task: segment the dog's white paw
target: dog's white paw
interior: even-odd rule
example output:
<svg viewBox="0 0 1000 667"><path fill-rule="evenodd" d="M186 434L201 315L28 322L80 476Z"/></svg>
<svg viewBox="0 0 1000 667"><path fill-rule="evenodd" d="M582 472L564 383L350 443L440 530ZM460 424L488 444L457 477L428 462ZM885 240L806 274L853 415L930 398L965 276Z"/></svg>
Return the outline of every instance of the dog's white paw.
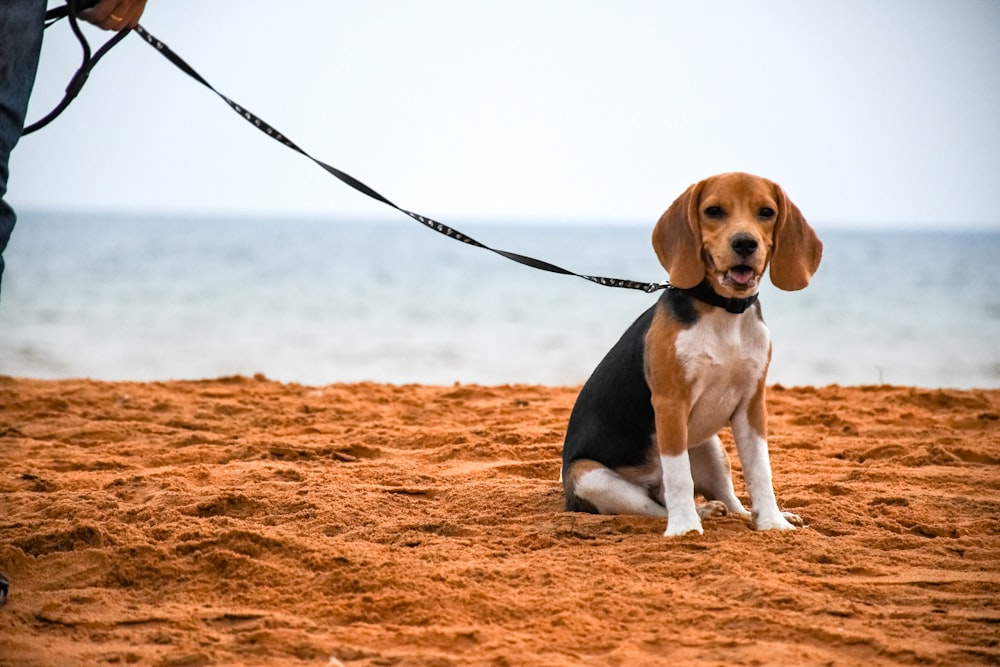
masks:
<svg viewBox="0 0 1000 667"><path fill-rule="evenodd" d="M742 517L748 519L752 519L752 513L741 505L738 508L729 507L729 512L734 515Z"/></svg>
<svg viewBox="0 0 1000 667"><path fill-rule="evenodd" d="M756 531L779 530L793 530L797 527L793 523L793 519L799 526L803 525L801 519L794 514L784 513L775 513L764 515L754 515L753 520L753 526Z"/></svg>
<svg viewBox="0 0 1000 667"><path fill-rule="evenodd" d="M782 516L791 524L796 527L804 527L805 523L803 519L796 514L788 512L782 512Z"/></svg>
<svg viewBox="0 0 1000 667"><path fill-rule="evenodd" d="M692 517L669 517L666 530L664 534L667 537L673 537L680 536L692 533L703 534L703 529L700 520L696 514Z"/></svg>

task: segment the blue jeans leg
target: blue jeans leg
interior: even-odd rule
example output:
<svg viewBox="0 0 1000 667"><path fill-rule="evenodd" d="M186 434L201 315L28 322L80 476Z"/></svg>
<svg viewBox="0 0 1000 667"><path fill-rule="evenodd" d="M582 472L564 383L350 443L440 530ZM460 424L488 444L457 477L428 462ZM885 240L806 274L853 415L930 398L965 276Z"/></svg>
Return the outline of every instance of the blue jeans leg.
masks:
<svg viewBox="0 0 1000 667"><path fill-rule="evenodd" d="M0 0L0 278L4 268L2 253L6 248L16 220L15 213L5 200L9 175L9 162L10 154L22 134L28 102L36 75L44 27L46 0Z"/></svg>

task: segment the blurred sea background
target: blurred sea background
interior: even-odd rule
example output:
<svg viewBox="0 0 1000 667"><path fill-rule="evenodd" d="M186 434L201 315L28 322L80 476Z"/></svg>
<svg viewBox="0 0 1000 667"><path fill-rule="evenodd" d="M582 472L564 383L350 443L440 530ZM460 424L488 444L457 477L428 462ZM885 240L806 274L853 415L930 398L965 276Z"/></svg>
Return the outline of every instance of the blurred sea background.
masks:
<svg viewBox="0 0 1000 667"><path fill-rule="evenodd" d="M260 374L281 381L315 385L346 381L439 384L463 383L576 385L582 383L628 325L658 297L637 291L609 288L520 266L489 252L444 238L401 216L375 221L108 215L23 211L7 252L0 302L0 376L152 381ZM843 229L814 225L826 245L823 262L809 289L786 294L765 283L760 299L775 345L769 381L785 385L888 384L963 388L1000 386L1000 292L992 278L1000 252L1000 231ZM580 273L656 282L665 278L650 245L651 226L541 225L444 221L486 244L546 260Z"/></svg>

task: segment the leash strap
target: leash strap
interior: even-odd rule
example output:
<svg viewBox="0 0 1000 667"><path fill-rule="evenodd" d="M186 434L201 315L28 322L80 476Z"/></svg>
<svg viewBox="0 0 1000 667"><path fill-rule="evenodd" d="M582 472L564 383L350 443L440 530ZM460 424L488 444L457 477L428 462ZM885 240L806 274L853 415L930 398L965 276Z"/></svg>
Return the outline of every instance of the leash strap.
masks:
<svg viewBox="0 0 1000 667"><path fill-rule="evenodd" d="M310 155L271 125L219 91L165 44L147 31L140 25L133 30L163 56L186 74L209 89L228 104L241 117L266 135L307 158L344 183L363 194L404 214L432 230L461 242L490 251L525 266L553 273L578 277L605 286L639 290L650 293L670 287L667 282L650 283L631 280L580 274L545 261L520 254L490 247L451 227L431 218L400 207L364 183L348 174Z"/></svg>
<svg viewBox="0 0 1000 667"><path fill-rule="evenodd" d="M71 29L81 46L83 56L81 64L66 87L64 96L55 108L39 120L23 128L21 135L25 136L43 128L49 124L65 110L81 91L91 72L100 60L131 31L126 30L119 32L92 54L90 45L78 24L77 15L79 11L95 4L97 0L69 0L67 4L47 11L45 17L45 29L67 16Z"/></svg>

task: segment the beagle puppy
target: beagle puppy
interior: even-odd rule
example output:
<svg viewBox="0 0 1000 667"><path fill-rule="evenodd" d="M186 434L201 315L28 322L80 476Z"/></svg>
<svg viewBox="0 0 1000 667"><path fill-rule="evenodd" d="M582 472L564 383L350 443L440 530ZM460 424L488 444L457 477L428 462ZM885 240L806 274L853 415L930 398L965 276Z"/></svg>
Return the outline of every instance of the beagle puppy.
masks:
<svg viewBox="0 0 1000 667"><path fill-rule="evenodd" d="M655 251L672 284L654 305L637 319L602 360L580 392L570 418L564 442L562 476L567 510L609 514L635 514L667 518L666 536L703 532L701 519L732 513L750 518L756 530L788 530L803 524L799 517L779 510L773 489L767 442L765 380L772 347L756 296L766 268L774 285L784 290L804 289L820 263L823 245L797 208L775 182L743 173L725 173L691 185L661 216L651 236ZM717 434L727 425L731 427L751 503L749 512L735 495L729 459ZM703 495L707 502L696 507L695 494Z"/></svg>

